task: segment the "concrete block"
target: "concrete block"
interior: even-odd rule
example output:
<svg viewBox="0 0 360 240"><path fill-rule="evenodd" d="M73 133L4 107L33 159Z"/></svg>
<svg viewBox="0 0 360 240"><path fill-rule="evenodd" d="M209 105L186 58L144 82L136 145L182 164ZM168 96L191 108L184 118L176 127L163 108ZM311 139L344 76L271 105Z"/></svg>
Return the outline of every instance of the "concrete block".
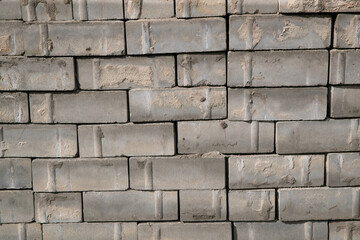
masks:
<svg viewBox="0 0 360 240"><path fill-rule="evenodd" d="M326 152L349 151L360 151L360 130L359 119L349 119L333 120L331 119L326 121L309 121L287 122L278 122L276 128L276 151L280 154L303 153L317 153Z"/></svg>
<svg viewBox="0 0 360 240"><path fill-rule="evenodd" d="M32 188L31 167L31 159L27 158L6 158L0 160L0 189L27 189Z"/></svg>
<svg viewBox="0 0 360 240"><path fill-rule="evenodd" d="M173 155L175 152L174 125L171 123L161 123L157 124L128 124L106 125L88 125L79 126L79 148L81 157L101 157L126 156L138 156Z"/></svg>
<svg viewBox="0 0 360 240"><path fill-rule="evenodd" d="M129 186L128 179L128 162L126 158L107 158L83 159L35 159L32 163L34 191L41 192L54 192L58 191L62 192L73 191L122 190L126 190Z"/></svg>
<svg viewBox="0 0 360 240"><path fill-rule="evenodd" d="M41 225L37 223L31 223L27 224L23 223L18 223L20 224L4 224L0 225L0 236L4 237L5 239L6 240L24 240L22 239L31 240L42 240L42 234Z"/></svg>
<svg viewBox="0 0 360 240"><path fill-rule="evenodd" d="M28 94L19 92L15 93L6 93L2 92L4 93L0 93L0 122L7 123L25 123L29 121L28 98Z"/></svg>
<svg viewBox="0 0 360 240"><path fill-rule="evenodd" d="M333 85L341 85L356 84L360 84L360 81L358 69L360 68L360 50L331 50L330 59L331 64L330 65L329 83Z"/></svg>
<svg viewBox="0 0 360 240"><path fill-rule="evenodd" d="M24 40L24 30L25 30L23 25L22 22L18 21L1 21L0 24L0 56L5 55L12 55L10 56L19 55L23 55L25 51L24 45L26 45L31 44L25 41ZM5 2L1 0L2 4Z"/></svg>
<svg viewBox="0 0 360 240"><path fill-rule="evenodd" d="M69 222L78 222L82 221L82 206L81 193L56 193L58 194L50 193L35 193L35 202L36 222L43 223Z"/></svg>
<svg viewBox="0 0 360 240"><path fill-rule="evenodd" d="M1 224L8 223L19 223L32 222L34 219L34 212L33 195L32 191L28 190L23 190L19 191L0 191L0 209L1 217L0 222Z"/></svg>
<svg viewBox="0 0 360 240"><path fill-rule="evenodd" d="M337 1L329 0L322 1L312 0L279 0L280 12L285 13L308 13L331 12L360 12L360 2L352 0L335 0Z"/></svg>
<svg viewBox="0 0 360 240"><path fill-rule="evenodd" d="M352 238L353 240L360 239L360 222L358 221L344 221L342 222L330 222L329 225L329 240L347 239L351 240Z"/></svg>
<svg viewBox="0 0 360 240"><path fill-rule="evenodd" d="M274 13L274 14L278 12L278 0L244 0L240 1L236 0L227 0L227 12L230 14L243 14L250 13L254 14L258 13L265 14Z"/></svg>
<svg viewBox="0 0 360 240"><path fill-rule="evenodd" d="M0 20L9 20L22 19L21 8L21 0L6 0L0 2Z"/></svg>
<svg viewBox="0 0 360 240"><path fill-rule="evenodd" d="M87 92L69 93L64 93L58 94L54 93L40 94L30 94L30 103L31 121L35 123L104 123L127 122L128 114L127 93L124 91L114 91L100 92L96 91L92 92L86 91Z"/></svg>
<svg viewBox="0 0 360 240"><path fill-rule="evenodd" d="M82 89L120 89L143 88L160 88L173 87L175 84L175 60L173 56L158 56L154 58L148 57L127 57L122 58L78 59L77 63L80 87Z"/></svg>
<svg viewBox="0 0 360 240"><path fill-rule="evenodd" d="M302 189L279 189L279 217L281 221L292 221L325 220L352 219L360 219L359 212L360 188L310 188Z"/></svg>
<svg viewBox="0 0 360 240"><path fill-rule="evenodd" d="M360 117L360 88L352 87L354 88L348 87L331 87L331 111L330 116L333 118L356 117Z"/></svg>
<svg viewBox="0 0 360 240"><path fill-rule="evenodd" d="M22 16L24 21L53 21L72 20L72 7L71 0L25 0L21 2L22 10Z"/></svg>
<svg viewBox="0 0 360 240"><path fill-rule="evenodd" d="M244 87L248 86L259 87L296 86L310 86L327 85L328 73L328 51L324 50L300 51L268 51L246 52L228 52L228 80L227 85L231 87Z"/></svg>
<svg viewBox="0 0 360 240"><path fill-rule="evenodd" d="M221 119L226 117L227 103L226 88L220 88L200 87L198 88L184 88L162 89L156 89L144 90L140 89L130 90L129 94L130 112L130 120L134 122L138 122L178 120L215 119Z"/></svg>
<svg viewBox="0 0 360 240"><path fill-rule="evenodd" d="M257 50L280 49L302 49L325 48L330 47L331 31L331 18L327 17L310 17L306 18L298 16L272 15L250 15L246 16L230 16L229 29L229 50Z"/></svg>
<svg viewBox="0 0 360 240"><path fill-rule="evenodd" d="M234 191L229 191L228 195L229 201L229 220L234 221L270 221L275 219L275 190L236 190Z"/></svg>
<svg viewBox="0 0 360 240"><path fill-rule="evenodd" d="M204 153L213 151L217 151L223 153L263 153L272 152L274 149L274 124L272 123L261 122L219 121L201 121L193 122L189 121L187 122L179 122L177 126L178 128L178 149L179 153Z"/></svg>
<svg viewBox="0 0 360 240"><path fill-rule="evenodd" d="M139 191L123 191L119 192L86 192L83 194L84 208L84 220L88 222L99 221L150 221L155 220L159 221L172 220L176 220L178 217L178 195L176 191L149 191L145 192Z"/></svg>
<svg viewBox="0 0 360 240"><path fill-rule="evenodd" d="M220 51L226 50L226 32L225 19L221 18L205 18L201 19L182 20L178 19L150 20L127 21L126 24L127 50L128 54L144 54L184 52L197 52Z"/></svg>
<svg viewBox="0 0 360 240"><path fill-rule="evenodd" d="M229 120L242 120L249 121L253 120L260 121L291 120L322 120L326 118L327 110L327 88L323 87L319 88L248 88L228 89L228 116Z"/></svg>
<svg viewBox="0 0 360 240"><path fill-rule="evenodd" d="M294 187L319 186L323 186L324 182L324 171L325 159L324 155L288 155L284 156L276 155L254 155L250 156L231 156L229 159L228 174L229 172L229 189L265 188Z"/></svg>
<svg viewBox="0 0 360 240"><path fill-rule="evenodd" d="M139 158L130 158L130 186L132 189L151 190L166 190L189 189L221 189L225 188L225 160L224 156L213 154L208 154L203 156L198 156L192 155L186 156L164 157L151 158L147 157Z"/></svg>
<svg viewBox="0 0 360 240"><path fill-rule="evenodd" d="M178 86L200 86L209 85L213 86L226 84L226 59L225 54L217 54L181 54L177 55L177 68Z"/></svg>
<svg viewBox="0 0 360 240"><path fill-rule="evenodd" d="M182 190L179 192L180 196L180 219L182 222L207 221L225 221L227 214L227 195L226 190Z"/></svg>
<svg viewBox="0 0 360 240"><path fill-rule="evenodd" d="M145 19L151 18L149 19L164 18L169 18L174 17L174 0L140 0L142 1L136 0L124 0L125 8L125 18L128 19L140 19L147 18Z"/></svg>
<svg viewBox="0 0 360 240"><path fill-rule="evenodd" d="M140 223L138 226L138 240L153 240L157 236L161 236L162 239L191 240L216 240L220 239L225 240L232 240L232 231L230 222L222 223L187 223L175 222L173 223Z"/></svg>
<svg viewBox="0 0 360 240"><path fill-rule="evenodd" d="M0 157L74 157L77 152L77 133L75 125L32 125L34 124L28 125L19 124L17 125L0 125L0 141L1 145Z"/></svg>
<svg viewBox="0 0 360 240"><path fill-rule="evenodd" d="M73 0L73 9L74 19L79 20L104 20L123 19L123 0L88 0L84 1L80 0Z"/></svg>
<svg viewBox="0 0 360 240"><path fill-rule="evenodd" d="M359 172L360 168L360 153L331 153L327 155L327 168L326 166L327 174L327 185L331 187L346 186L360 186Z"/></svg>
<svg viewBox="0 0 360 240"><path fill-rule="evenodd" d="M193 18L200 17L221 16L225 16L226 14L226 0L176 0L176 17L179 18Z"/></svg>
<svg viewBox="0 0 360 240"><path fill-rule="evenodd" d="M348 14L338 14L336 20L334 28L334 47L337 48L359 48L360 46L360 41L358 35L356 31L359 27L359 23L360 15ZM360 2L356 2L360 7Z"/></svg>
<svg viewBox="0 0 360 240"><path fill-rule="evenodd" d="M59 91L74 90L75 88L74 63L72 58L36 58L14 57L0 57L0 80L0 90L11 91L15 90L26 91Z"/></svg>

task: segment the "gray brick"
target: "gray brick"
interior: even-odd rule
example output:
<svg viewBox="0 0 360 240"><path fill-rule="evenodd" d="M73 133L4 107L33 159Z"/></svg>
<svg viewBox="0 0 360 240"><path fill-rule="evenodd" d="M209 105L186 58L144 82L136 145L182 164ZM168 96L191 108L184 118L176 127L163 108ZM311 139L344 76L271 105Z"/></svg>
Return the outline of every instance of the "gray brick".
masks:
<svg viewBox="0 0 360 240"><path fill-rule="evenodd" d="M360 149L359 119L343 119L341 120L315 121L283 122L278 122L276 128L276 147L277 153L283 154L290 153L314 153L325 152L348 151L359 151Z"/></svg>
<svg viewBox="0 0 360 240"><path fill-rule="evenodd" d="M81 193L56 193L58 194L50 193L35 193L35 210L36 214L35 216L36 222L43 223L69 222L80 222L82 219L82 206Z"/></svg>
<svg viewBox="0 0 360 240"><path fill-rule="evenodd" d="M235 236L235 240L249 239L254 240L261 240L265 239L272 240L289 240L290 237L293 240L328 240L328 226L327 222L316 222L294 223L285 223L278 221L279 222L257 223L239 223L241 222L234 223L235 228L234 232Z"/></svg>
<svg viewBox="0 0 360 240"><path fill-rule="evenodd" d="M134 189L151 190L165 190L188 189L223 189L225 186L225 160L223 156L214 154L208 154L203 156L190 155L188 156L163 157L151 158L147 157L130 159L130 187Z"/></svg>
<svg viewBox="0 0 360 240"><path fill-rule="evenodd" d="M331 50L331 61L329 79L330 84L334 85L345 84L345 85L350 84L360 84L359 72L358 71L360 67L360 50Z"/></svg>
<svg viewBox="0 0 360 240"><path fill-rule="evenodd" d="M222 51L226 49L226 34L225 19L221 18L204 18L202 19L181 20L177 19L153 20L148 20L130 21L126 22L127 50L128 54L145 54L162 53L185 52L197 52L218 51Z"/></svg>
<svg viewBox="0 0 360 240"><path fill-rule="evenodd" d="M160 155L173 155L175 151L174 127L172 123L161 123L157 124L130 124L79 126L79 139L80 157L101 157L124 156L122 155L131 156Z"/></svg>
<svg viewBox="0 0 360 240"><path fill-rule="evenodd" d="M346 221L342 222L330 222L329 225L329 240L337 240L342 239L349 240L353 239L354 240L360 239L360 222L358 221Z"/></svg>
<svg viewBox="0 0 360 240"><path fill-rule="evenodd" d="M178 122L178 149L179 153L201 153L213 151L218 151L222 153L263 153L272 152L274 149L274 124L272 123L259 122L217 121L199 121L195 122Z"/></svg>
<svg viewBox="0 0 360 240"><path fill-rule="evenodd" d="M9 91L7 90L40 91L74 90L75 86L74 67L74 63L72 58L35 58L13 57L0 57L0 80L0 90Z"/></svg>
<svg viewBox="0 0 360 240"><path fill-rule="evenodd" d="M322 186L324 183L324 165L325 159L324 155L289 155L285 156L273 155L254 155L250 156L231 156L229 159L229 165L228 169L229 175L229 189L263 188L294 187L317 186Z"/></svg>
<svg viewBox="0 0 360 240"><path fill-rule="evenodd" d="M18 21L1 21L0 24L0 56L5 55L20 55L24 54L24 45L27 45L26 46L31 43L24 41L24 28L22 22ZM4 3L4 0L0 2Z"/></svg>
<svg viewBox="0 0 360 240"><path fill-rule="evenodd" d="M267 14L270 13L277 13L278 11L278 0L244 0L240 1L236 0L226 0L228 1L227 5L228 7L227 12L231 14L235 14L256 13Z"/></svg>
<svg viewBox="0 0 360 240"><path fill-rule="evenodd" d="M225 118L227 109L226 104L227 100L226 93L226 88L220 88L201 87L197 88L190 88L158 89L144 90L140 89L130 90L129 94L130 112L130 120L134 122L162 121L173 120L185 120L208 119L220 119Z"/></svg>
<svg viewBox="0 0 360 240"><path fill-rule="evenodd" d="M222 221L226 220L227 212L227 207L226 209L227 202L226 197L227 195L226 190L182 190L179 192L180 196L180 217L181 221L218 221Z"/></svg>
<svg viewBox="0 0 360 240"><path fill-rule="evenodd" d="M334 118L353 117L360 117L360 88L355 88L345 87L347 88L339 87L331 87L331 112L330 116Z"/></svg>
<svg viewBox="0 0 360 240"><path fill-rule="evenodd" d="M229 220L234 221L270 221L275 219L275 190L245 190L241 191L237 190L238 191L231 191L228 193L229 201Z"/></svg>
<svg viewBox="0 0 360 240"><path fill-rule="evenodd" d="M360 168L360 153L333 153L327 155L327 168L326 166L327 174L327 185L332 187L341 186L359 186L360 184L359 172Z"/></svg>
<svg viewBox="0 0 360 240"><path fill-rule="evenodd" d="M29 121L28 102L28 96L26 93L22 93L18 92L19 93L0 93L0 122L11 123L25 123Z"/></svg>
<svg viewBox="0 0 360 240"><path fill-rule="evenodd" d="M72 20L72 5L70 0L25 0L21 2L22 8L23 21L47 21Z"/></svg>
<svg viewBox="0 0 360 240"><path fill-rule="evenodd" d="M84 202L84 220L89 222L96 221L148 221L155 220L159 221L170 220L176 220L178 217L178 197L176 191L157 191L153 192L131 191L124 191L120 192L87 192L83 194Z"/></svg>
<svg viewBox="0 0 360 240"><path fill-rule="evenodd" d="M1 224L5 223L9 223L32 222L34 219L34 212L33 195L32 191L24 190L19 191L0 191L0 207L1 217L0 222Z"/></svg>
<svg viewBox="0 0 360 240"><path fill-rule="evenodd" d="M201 17L218 16L222 16L226 15L226 0L176 0L176 17L179 18L188 18Z"/></svg>
<svg viewBox="0 0 360 240"><path fill-rule="evenodd" d="M306 189L279 189L279 212L280 220L285 221L317 220L326 220L349 219L359 219L359 209L360 205L359 202L360 188L310 188Z"/></svg>
<svg viewBox="0 0 360 240"><path fill-rule="evenodd" d="M7 20L18 19L22 19L21 10L21 0L6 0L0 2L0 20Z"/></svg>
<svg viewBox="0 0 360 240"><path fill-rule="evenodd" d="M72 223L70 224L43 224L43 240L82 240L86 239L87 240L115 240L119 239L128 240L137 240L137 223Z"/></svg>
<svg viewBox="0 0 360 240"><path fill-rule="evenodd" d="M331 19L328 17L310 17L306 18L298 16L272 15L249 15L247 16L230 16L229 35L229 46L230 50L247 50L286 49L301 49L326 48L330 46L331 30Z"/></svg>
<svg viewBox="0 0 360 240"><path fill-rule="evenodd" d="M124 0L125 6L125 18L128 19L136 19L149 18L153 19L158 18L169 18L174 17L174 0L140 0L142 1L136 0Z"/></svg>
<svg viewBox="0 0 360 240"><path fill-rule="evenodd" d="M5 237L5 240L24 240L22 239L31 240L42 240L42 236L41 225L36 223L24 224L26 223L20 223L18 224L4 224L0 225L0 236Z"/></svg>
<svg viewBox="0 0 360 240"><path fill-rule="evenodd" d="M250 88L246 89L242 88L236 89L228 89L229 96L228 115L229 120L243 120L247 121L254 120L270 121L279 120L321 120L326 118L327 110L327 88L323 87L324 88Z"/></svg>
<svg viewBox="0 0 360 240"><path fill-rule="evenodd" d="M280 12L289 13L297 13L301 12L308 13L331 12L360 12L360 3L356 0L327 0L323 1L311 0L279 0Z"/></svg>
<svg viewBox="0 0 360 240"><path fill-rule="evenodd" d="M155 238L160 235L162 239L190 240L232 240L232 234L231 223L186 223L176 222L174 223L142 223L138 225L138 240L153 240L155 235Z"/></svg>
<svg viewBox="0 0 360 240"><path fill-rule="evenodd" d="M21 189L32 188L31 169L31 159L27 158L9 158L5 159L0 159L0 189Z"/></svg>
<svg viewBox="0 0 360 240"><path fill-rule="evenodd" d="M68 191L81 191L112 190L126 190L128 187L128 162L126 158L115 158L75 159L35 159L32 163L34 191L41 192L48 191L50 192L59 191L63 192Z"/></svg>
<svg viewBox="0 0 360 240"><path fill-rule="evenodd" d="M175 59L171 56L158 56L154 58L148 57L131 57L117 58L95 59L78 59L77 62L80 87L82 89L126 89L139 87L144 88L173 87L175 84Z"/></svg>
<svg viewBox="0 0 360 240"><path fill-rule="evenodd" d="M358 29L360 15L346 14L338 14L336 20L334 30L334 47L337 48L358 48L360 47L360 43L359 38L356 32L356 29Z"/></svg>
<svg viewBox="0 0 360 240"><path fill-rule="evenodd" d="M127 94L125 91L99 92L92 92L86 91L86 92L55 94L50 93L44 94L30 94L30 103L31 121L37 123L103 123L126 122L128 117L127 100Z"/></svg>
<svg viewBox="0 0 360 240"><path fill-rule="evenodd" d="M101 0L103 1L95 0L85 0L87 1L79 0L73 0L73 9L74 19L79 20L96 20L119 19L123 19L123 0Z"/></svg>
<svg viewBox="0 0 360 240"><path fill-rule="evenodd" d="M328 51L324 50L298 51L288 50L290 51L270 51L248 52L228 52L228 81L227 85L231 87L242 87L249 86L260 87L293 86L308 86L327 85L328 71Z"/></svg>
<svg viewBox="0 0 360 240"><path fill-rule="evenodd" d="M0 125L0 139L1 147L0 157L73 157L77 152L77 137L76 126L72 125L24 125Z"/></svg>
<svg viewBox="0 0 360 240"><path fill-rule="evenodd" d="M178 86L192 86L215 85L226 85L226 59L225 54L178 54L177 57L177 66Z"/></svg>

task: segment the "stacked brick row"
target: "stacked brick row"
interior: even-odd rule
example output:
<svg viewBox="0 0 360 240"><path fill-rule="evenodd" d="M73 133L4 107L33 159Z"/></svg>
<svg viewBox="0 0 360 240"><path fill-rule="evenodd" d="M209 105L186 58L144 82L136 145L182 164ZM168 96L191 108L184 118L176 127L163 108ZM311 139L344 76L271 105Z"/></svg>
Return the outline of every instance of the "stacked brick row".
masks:
<svg viewBox="0 0 360 240"><path fill-rule="evenodd" d="M0 239L13 240L168 240L232 240L261 240L266 238L280 240L351 240L360 239L360 132L360 14L360 2L355 0L115 0L108 1L88 0L1 0L0 8Z"/></svg>

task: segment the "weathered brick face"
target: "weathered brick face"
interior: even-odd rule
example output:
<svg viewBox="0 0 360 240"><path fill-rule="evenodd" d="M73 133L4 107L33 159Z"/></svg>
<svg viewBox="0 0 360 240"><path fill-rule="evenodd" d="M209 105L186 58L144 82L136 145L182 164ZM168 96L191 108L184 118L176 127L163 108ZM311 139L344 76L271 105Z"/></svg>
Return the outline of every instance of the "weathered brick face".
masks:
<svg viewBox="0 0 360 240"><path fill-rule="evenodd" d="M0 240L294 240L360 240L360 0L0 0Z"/></svg>

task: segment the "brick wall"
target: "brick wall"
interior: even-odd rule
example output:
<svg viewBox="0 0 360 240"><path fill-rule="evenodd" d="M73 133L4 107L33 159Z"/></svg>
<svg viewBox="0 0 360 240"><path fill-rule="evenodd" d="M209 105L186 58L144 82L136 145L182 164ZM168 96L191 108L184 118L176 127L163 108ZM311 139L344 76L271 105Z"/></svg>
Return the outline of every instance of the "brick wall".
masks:
<svg viewBox="0 0 360 240"><path fill-rule="evenodd" d="M360 2L355 0L66 0L0 0L0 240L282 240L360 240L360 199L360 50Z"/></svg>

